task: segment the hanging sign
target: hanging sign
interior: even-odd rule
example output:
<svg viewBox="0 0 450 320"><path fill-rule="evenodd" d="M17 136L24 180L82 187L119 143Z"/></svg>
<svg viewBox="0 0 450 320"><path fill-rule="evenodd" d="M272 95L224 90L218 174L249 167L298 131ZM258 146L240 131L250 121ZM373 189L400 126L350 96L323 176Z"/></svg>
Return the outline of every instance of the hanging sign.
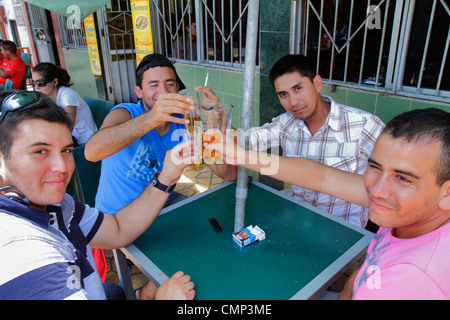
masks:
<svg viewBox="0 0 450 320"><path fill-rule="evenodd" d="M150 4L148 0L130 0L134 34L135 46L136 58L136 62L138 66L140 62L146 55L154 53L154 52L151 23L150 12Z"/></svg>
<svg viewBox="0 0 450 320"><path fill-rule="evenodd" d="M94 75L101 76L102 72L100 64L100 59L98 47L97 43L97 39L94 21L93 13L84 19L84 24L86 37L86 41L88 49L89 59L90 63L91 71Z"/></svg>

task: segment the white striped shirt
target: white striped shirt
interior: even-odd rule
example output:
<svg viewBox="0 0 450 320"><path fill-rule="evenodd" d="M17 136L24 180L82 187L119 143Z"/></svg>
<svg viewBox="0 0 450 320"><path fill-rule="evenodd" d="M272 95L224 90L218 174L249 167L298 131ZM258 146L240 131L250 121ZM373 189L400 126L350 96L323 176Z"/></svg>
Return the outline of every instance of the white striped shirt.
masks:
<svg viewBox="0 0 450 320"><path fill-rule="evenodd" d="M94 236L103 221L103 214L94 208L89 207L77 199L67 194L61 203L47 207L47 211L40 211L17 203L0 195L0 300L6 299L11 300L30 300L89 299L102 300L106 298L99 274L96 270L92 254L88 243Z"/></svg>

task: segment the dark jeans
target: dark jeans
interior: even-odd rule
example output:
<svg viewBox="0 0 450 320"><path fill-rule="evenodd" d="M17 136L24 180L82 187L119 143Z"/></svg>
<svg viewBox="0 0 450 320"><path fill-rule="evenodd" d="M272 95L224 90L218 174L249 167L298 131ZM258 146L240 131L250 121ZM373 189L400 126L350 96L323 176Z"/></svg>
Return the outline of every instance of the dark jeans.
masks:
<svg viewBox="0 0 450 320"><path fill-rule="evenodd" d="M187 198L189 198L188 197L182 194L176 192L172 192L172 193L166 202L164 206L164 208L169 206L173 204L183 200Z"/></svg>
<svg viewBox="0 0 450 320"><path fill-rule="evenodd" d="M122 287L114 283L109 282L105 282L104 284L103 282L103 286L107 300L126 300L125 292L124 291Z"/></svg>

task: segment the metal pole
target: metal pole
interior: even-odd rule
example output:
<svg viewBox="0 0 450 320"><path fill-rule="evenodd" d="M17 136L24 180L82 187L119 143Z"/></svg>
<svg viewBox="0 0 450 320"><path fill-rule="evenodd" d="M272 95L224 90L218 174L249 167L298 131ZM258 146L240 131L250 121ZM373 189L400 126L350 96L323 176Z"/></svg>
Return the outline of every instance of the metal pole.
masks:
<svg viewBox="0 0 450 320"><path fill-rule="evenodd" d="M203 7L201 6L201 2L200 0L196 0L194 1L195 5L195 14L197 34L205 34L204 30L205 28L202 17L203 17ZM197 46L196 48L197 52L197 56L198 62L204 62L205 58L204 55L205 49L204 51L205 45L204 41L202 37L198 37L197 40Z"/></svg>
<svg viewBox="0 0 450 320"><path fill-rule="evenodd" d="M241 121L241 126L244 134L240 134L240 145L248 149L248 137L245 133L251 128L252 111L252 107L254 88L254 84L257 36L258 32L259 6L259 0L250 0L248 8L247 21L245 60L243 91L243 97ZM248 186L247 184L248 170L238 166L237 177L235 213L235 222L234 229L236 233L244 228L246 202Z"/></svg>
<svg viewBox="0 0 450 320"><path fill-rule="evenodd" d="M296 0L291 0L291 6L290 13L291 11L290 24L290 33L289 54L300 54L301 30L301 23L302 5L303 4Z"/></svg>

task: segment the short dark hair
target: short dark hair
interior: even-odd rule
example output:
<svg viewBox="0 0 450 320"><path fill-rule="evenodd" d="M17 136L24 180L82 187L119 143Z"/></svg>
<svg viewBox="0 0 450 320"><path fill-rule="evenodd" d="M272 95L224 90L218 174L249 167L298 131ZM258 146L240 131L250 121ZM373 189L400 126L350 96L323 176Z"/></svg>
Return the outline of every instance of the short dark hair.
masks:
<svg viewBox="0 0 450 320"><path fill-rule="evenodd" d="M442 144L442 152L441 159L437 166L437 184L440 186L450 179L450 113L440 109L432 108L418 109L403 113L395 117L385 125L383 132L389 134L395 138L401 138L405 139L409 142L425 138L440 141Z"/></svg>
<svg viewBox="0 0 450 320"><path fill-rule="evenodd" d="M136 69L136 85L142 89L142 83L143 75L148 69L156 67L167 67L171 68L174 72L177 82L179 85L179 91L180 91L186 88L185 86L179 77L173 64L168 58L161 54L157 53L153 53L148 55L143 58Z"/></svg>
<svg viewBox="0 0 450 320"><path fill-rule="evenodd" d="M9 158L12 145L17 128L20 123L26 120L33 119L38 119L54 123L60 123L66 125L70 132L71 121L65 110L43 94L36 92L38 99L37 101L17 110L11 111L4 115L3 119L0 123L0 150L6 159ZM20 91L5 91L0 93L0 105L10 94L22 92Z"/></svg>
<svg viewBox="0 0 450 320"><path fill-rule="evenodd" d="M277 61L271 69L269 74L269 78L273 87L274 87L274 81L279 77L285 74L295 72L299 72L301 76L307 77L313 82L314 78L317 74L316 73L314 64L306 57L302 55L285 55Z"/></svg>
<svg viewBox="0 0 450 320"><path fill-rule="evenodd" d="M16 54L17 54L17 47L15 43L11 41L7 40L3 40L0 45L6 50L10 51Z"/></svg>

